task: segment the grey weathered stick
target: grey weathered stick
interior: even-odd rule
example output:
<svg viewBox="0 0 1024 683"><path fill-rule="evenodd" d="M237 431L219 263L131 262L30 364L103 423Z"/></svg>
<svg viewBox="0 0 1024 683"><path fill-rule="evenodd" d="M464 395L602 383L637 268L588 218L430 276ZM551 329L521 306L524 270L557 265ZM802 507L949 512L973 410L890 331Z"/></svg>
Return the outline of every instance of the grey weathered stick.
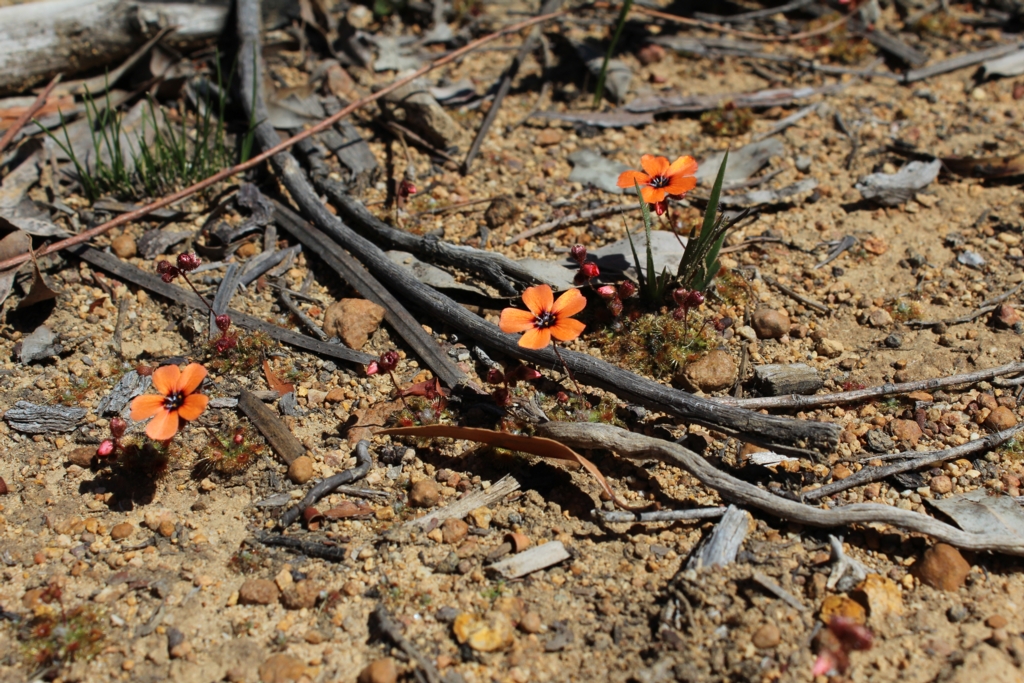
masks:
<svg viewBox="0 0 1024 683"><path fill-rule="evenodd" d="M724 567L734 562L741 546L747 535L751 518L749 513L734 506L730 505L710 536L689 559L686 565L686 569L699 569L711 567Z"/></svg>
<svg viewBox="0 0 1024 683"><path fill-rule="evenodd" d="M761 277L769 285L778 289L795 300L809 307L819 311L825 314L829 314L830 310L827 305L800 294L791 288L782 284L773 278L766 276Z"/></svg>
<svg viewBox="0 0 1024 683"><path fill-rule="evenodd" d="M296 245L283 250L265 251L245 264L245 267L241 275L240 282L243 287L248 285L281 263L286 259L297 255L301 250L301 245Z"/></svg>
<svg viewBox="0 0 1024 683"><path fill-rule="evenodd" d="M504 245L508 246L520 240L548 232L572 223L591 220L614 214L626 212L637 207L631 204L616 204L575 213L546 222L506 239Z"/></svg>
<svg viewBox="0 0 1024 683"><path fill-rule="evenodd" d="M476 491L456 501L450 505L407 522L403 525L407 528L419 528L429 531L436 527L443 521L447 519L462 519L473 510L483 506L491 506L501 501L508 495L519 489L520 485L518 481L510 475L506 475L485 490Z"/></svg>
<svg viewBox="0 0 1024 683"><path fill-rule="evenodd" d="M536 26L531 31L526 41L523 42L513 60L501 77L500 83L491 105L471 145L461 169L463 175L468 174L475 158L494 121L520 67L530 53L535 49L540 37L540 27ZM538 13L547 14L557 11L561 6L563 0L545 0Z"/></svg>
<svg viewBox="0 0 1024 683"><path fill-rule="evenodd" d="M281 288L278 291L280 300L288 309L293 314L312 332L323 341L327 342L328 336L306 313L301 310L291 297L287 289Z"/></svg>
<svg viewBox="0 0 1024 683"><path fill-rule="evenodd" d="M719 518L726 513L727 507L713 507L682 510L666 510L650 512L638 512L618 511L592 510L592 515L604 523L646 523L676 521L684 521Z"/></svg>
<svg viewBox="0 0 1024 683"><path fill-rule="evenodd" d="M995 447L1011 438L1024 427L1016 426L952 448L936 451L917 453L909 459L902 462L880 467L866 467L846 478L832 482L802 494L803 501L813 501L864 484L881 480L893 475L936 464Z"/></svg>
<svg viewBox="0 0 1024 683"><path fill-rule="evenodd" d="M306 450L278 416L271 409L266 406L251 392L243 388L238 396L238 406L267 440L273 449L289 467L299 457L304 455Z"/></svg>
<svg viewBox="0 0 1024 683"><path fill-rule="evenodd" d="M67 432L73 431L77 425L85 416L86 410L81 408L39 405L23 400L19 400L3 414L4 419L17 431L25 433L40 434Z"/></svg>
<svg viewBox="0 0 1024 683"><path fill-rule="evenodd" d="M169 283L164 283L160 277L146 272L120 260L115 256L81 245L75 245L67 250L89 263L118 277L171 300L205 312L207 308L194 293ZM275 340L316 353L361 365L365 365L374 360L373 356L352 350L338 344L328 344L307 336L299 334L234 310L228 310L233 325L263 332Z"/></svg>
<svg viewBox="0 0 1024 683"><path fill-rule="evenodd" d="M381 604L373 611L373 617L380 632L387 636L393 643L418 665L428 683L443 683L445 679L441 675L431 658L423 655L413 643L404 637L401 627L393 621L385 606Z"/></svg>
<svg viewBox="0 0 1024 683"><path fill-rule="evenodd" d="M554 565L572 557L560 541L552 541L523 551L506 559L488 566L487 570L496 573L502 577L509 580L523 577L531 573Z"/></svg>
<svg viewBox="0 0 1024 683"><path fill-rule="evenodd" d="M752 576L752 579L768 591L800 612L804 612L807 608L800 600L784 589L770 577L761 572L755 571Z"/></svg>
<svg viewBox="0 0 1024 683"><path fill-rule="evenodd" d="M624 457L640 460L655 459L683 468L724 498L745 506L758 509L779 518L822 528L831 528L856 524L882 523L931 536L938 540L967 550L1003 552L1014 555L1024 555L1024 541L1001 533L970 533L923 514L885 505L867 503L821 509L778 496L717 469L701 457L681 445L633 433L610 425L583 423L550 422L536 426L538 434L561 442L575 449L595 449L610 450Z"/></svg>
<svg viewBox="0 0 1024 683"><path fill-rule="evenodd" d="M229 264L216 293L212 305L212 310L209 314L209 338L213 339L220 336L221 332L216 325L215 317L224 314L228 311L231 299L237 290L241 278L242 270L237 261Z"/></svg>
<svg viewBox="0 0 1024 683"><path fill-rule="evenodd" d="M792 363L788 364L771 364L754 367L754 374L755 382L763 395L772 396L783 394L812 394L823 386L823 382L816 369L802 363Z"/></svg>
<svg viewBox="0 0 1024 683"><path fill-rule="evenodd" d="M907 321L907 326L918 327L933 327L940 324L951 325L961 324L972 321L982 316L995 310L1000 304L1008 299L1018 292L1024 285L1024 283L1021 283L1005 292L981 303L979 307L970 313L958 317L953 319L933 321Z"/></svg>
<svg viewBox="0 0 1024 683"><path fill-rule="evenodd" d="M983 370L946 377L895 384L889 384L852 391L810 396L793 395L742 399L733 399L726 397L715 399L720 402L756 410L766 408L805 408L830 406L919 391L930 391L956 385L966 385L989 380L1000 376L1024 372L1024 362L1018 362Z"/></svg>
<svg viewBox="0 0 1024 683"><path fill-rule="evenodd" d="M1016 42L1002 45L978 51L963 54L926 67L910 70L904 77L904 83L912 83L952 71L980 64L985 61L1011 53L1024 47L1024 42Z"/></svg>
<svg viewBox="0 0 1024 683"><path fill-rule="evenodd" d="M335 490L339 487L362 478L367 474L373 463L369 450L369 442L365 440L360 440L354 450L357 463L354 467L326 478L314 485L300 502L283 513L279 523L279 529L284 530L297 520L307 507L313 505L322 498Z"/></svg>

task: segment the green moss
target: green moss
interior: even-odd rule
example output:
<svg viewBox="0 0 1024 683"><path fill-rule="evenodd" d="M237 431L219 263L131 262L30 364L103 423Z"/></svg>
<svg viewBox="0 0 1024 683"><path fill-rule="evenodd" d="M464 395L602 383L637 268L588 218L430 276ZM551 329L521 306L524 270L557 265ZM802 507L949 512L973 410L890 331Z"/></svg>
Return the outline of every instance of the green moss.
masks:
<svg viewBox="0 0 1024 683"><path fill-rule="evenodd" d="M618 365L661 379L673 376L687 364L701 357L710 347L709 334L699 313L692 312L688 321L676 320L672 314L648 314L625 323L622 332L613 333L604 349L605 355Z"/></svg>

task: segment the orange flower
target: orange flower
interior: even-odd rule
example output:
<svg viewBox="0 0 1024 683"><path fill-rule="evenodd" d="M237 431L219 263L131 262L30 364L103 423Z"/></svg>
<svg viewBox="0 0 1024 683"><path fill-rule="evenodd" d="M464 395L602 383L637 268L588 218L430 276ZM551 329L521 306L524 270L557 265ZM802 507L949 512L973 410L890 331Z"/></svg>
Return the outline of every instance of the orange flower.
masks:
<svg viewBox="0 0 1024 683"><path fill-rule="evenodd" d="M152 439L158 441L166 441L172 438L180 428L180 420L192 421L198 418L205 410L209 401L207 396L194 393L207 375L207 370L199 363L191 363L182 371L175 365L162 366L152 373L152 383L160 394L148 394L136 397L131 404L131 420L138 421L153 418L146 427L146 434Z"/></svg>
<svg viewBox="0 0 1024 683"><path fill-rule="evenodd" d="M641 165L645 172L627 170L618 177L617 186L630 190L634 188L634 182L640 186L643 200L649 204L658 204L665 201L666 197L679 198L696 186L695 174L698 167L692 156L681 156L670 164L665 156L643 155L641 159Z"/></svg>
<svg viewBox="0 0 1024 683"><path fill-rule="evenodd" d="M547 284L527 288L521 296L529 311L512 308L507 308L502 311L499 325L502 332L515 333L525 332L518 342L520 346L531 349L542 349L550 344L552 336L559 341L569 341L577 338L585 328L585 324L570 317L585 309L586 300L578 289L568 289L555 302L551 288Z"/></svg>

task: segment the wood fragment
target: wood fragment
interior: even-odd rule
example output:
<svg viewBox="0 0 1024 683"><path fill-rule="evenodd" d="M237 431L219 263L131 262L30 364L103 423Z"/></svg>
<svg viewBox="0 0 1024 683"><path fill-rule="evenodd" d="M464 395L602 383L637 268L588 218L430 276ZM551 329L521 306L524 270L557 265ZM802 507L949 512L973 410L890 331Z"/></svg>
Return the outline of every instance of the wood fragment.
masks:
<svg viewBox="0 0 1024 683"><path fill-rule="evenodd" d="M792 363L788 364L771 364L754 367L754 374L755 382L763 395L770 396L789 394L812 394L823 386L823 381L819 375L817 370L803 363Z"/></svg>
<svg viewBox="0 0 1024 683"><path fill-rule="evenodd" d="M825 314L831 313L830 309L826 305L797 292L791 288L778 282L773 278L762 275L762 279L769 285L778 289L795 300L807 306Z"/></svg>
<svg viewBox="0 0 1024 683"><path fill-rule="evenodd" d="M287 289L281 288L278 290L279 298L289 311L294 315L316 336L324 342L328 342L328 335L303 311L299 307L291 297Z"/></svg>
<svg viewBox="0 0 1024 683"><path fill-rule="evenodd" d="M373 461L369 451L369 442L361 439L356 445L354 452L357 462L354 467L326 478L313 485L302 500L296 505L284 512L279 522L279 529L285 530L301 516L307 508L313 505L322 498L336 490L340 486L345 485L362 478L368 473Z"/></svg>
<svg viewBox="0 0 1024 683"><path fill-rule="evenodd" d="M486 489L475 491L445 507L404 523L405 528L420 528L428 532L437 527L446 519L462 519L472 511L482 506L490 507L500 502L507 496L520 488L519 482L510 475L506 475Z"/></svg>
<svg viewBox="0 0 1024 683"><path fill-rule="evenodd" d="M249 391L243 388L239 394L238 401L238 406L257 428L281 459L289 466L299 457L305 455L306 449L298 440L276 414Z"/></svg>
<svg viewBox="0 0 1024 683"><path fill-rule="evenodd" d="M741 546L748 532L751 518L749 513L738 508L734 505L729 505L725 513L719 521L710 537L691 555L686 564L686 568L699 570L704 568L717 567L725 567L734 562Z"/></svg>
<svg viewBox="0 0 1024 683"><path fill-rule="evenodd" d="M217 328L215 317L227 313L231 299L237 290L241 279L242 271L239 263L234 262L229 264L216 293L212 305L212 310L209 314L209 324L208 335L211 340L219 336L221 331Z"/></svg>
<svg viewBox="0 0 1024 683"><path fill-rule="evenodd" d="M50 82L46 87L5 132L2 138L0 138L0 154L4 153L3 152L23 127L44 104L56 85L60 82L62 75L58 73Z"/></svg>
<svg viewBox="0 0 1024 683"><path fill-rule="evenodd" d="M664 510L649 512L631 512L619 510L613 511L593 509L591 515L605 523L646 523L676 521L686 521L718 518L725 514L727 507L715 507L711 508L702 508L678 510Z"/></svg>
<svg viewBox="0 0 1024 683"><path fill-rule="evenodd" d="M80 245L69 248L70 252L89 263L118 277L171 300L205 312L206 308L195 293L165 282L158 276L146 272L120 260L116 256ZM360 365L365 365L374 360L373 356L349 349L341 344L329 344L266 322L235 310L228 310L233 325L263 332L275 340L319 354Z"/></svg>
<svg viewBox="0 0 1024 683"><path fill-rule="evenodd" d="M442 677L432 658L421 653L417 647L402 634L402 629L391 617L387 609L383 604L379 604L373 613L373 618L380 633L385 635L410 659L420 668L415 670L418 679L421 672L427 683L444 683L446 678Z"/></svg>
<svg viewBox="0 0 1024 683"><path fill-rule="evenodd" d="M968 550L988 550L1020 556L1024 554L1024 543L1017 538L996 532L978 533L967 532L923 514L891 506L869 503L854 504L827 509L814 507L773 494L716 468L703 458L678 444L638 434L610 425L587 423L548 422L537 426L537 433L580 449L594 448L613 451L621 456L637 460L656 459L681 468L726 499L745 506L755 508L782 519L815 527L828 528L858 524L882 523L909 531L926 534L940 541Z"/></svg>
<svg viewBox="0 0 1024 683"><path fill-rule="evenodd" d="M986 49L955 56L932 65L912 70L906 73L903 79L905 83L914 83L938 75L968 67L975 66L989 60L1000 57L1024 48L1024 41L1001 45Z"/></svg>
<svg viewBox="0 0 1024 683"><path fill-rule="evenodd" d="M561 541L552 541L528 549L511 557L488 566L487 570L496 574L507 580L517 579L539 570L549 567L571 558Z"/></svg>
<svg viewBox="0 0 1024 683"><path fill-rule="evenodd" d="M752 576L752 579L766 590L788 604L799 612L804 612L808 609L799 599L784 589L770 577L759 571L755 571Z"/></svg>
<svg viewBox="0 0 1024 683"><path fill-rule="evenodd" d="M101 416L119 414L127 407L130 400L146 391L151 383L150 377L139 375L137 371L133 369L125 374L108 394L101 398L97 406L97 414Z"/></svg>
<svg viewBox="0 0 1024 683"><path fill-rule="evenodd" d="M720 398L715 400L755 410L770 408L796 408L803 409L837 405L856 402L917 391L930 391L951 386L967 385L990 380L996 377L1024 372L1024 362L1018 362L987 369L941 378L936 378L896 384L888 384L852 391L810 396L794 395L740 399Z"/></svg>
<svg viewBox="0 0 1024 683"><path fill-rule="evenodd" d="M87 411L83 409L56 405L49 406L39 405L28 401L18 400L15 405L4 413L4 418L12 428L19 432L33 434L40 434L61 433L73 431L79 422L84 418Z"/></svg>
<svg viewBox="0 0 1024 683"><path fill-rule="evenodd" d="M517 242L521 239L525 239L549 232L562 226L626 212L637 208L632 204L615 204L573 213L541 224L505 239L504 245L508 246Z"/></svg>

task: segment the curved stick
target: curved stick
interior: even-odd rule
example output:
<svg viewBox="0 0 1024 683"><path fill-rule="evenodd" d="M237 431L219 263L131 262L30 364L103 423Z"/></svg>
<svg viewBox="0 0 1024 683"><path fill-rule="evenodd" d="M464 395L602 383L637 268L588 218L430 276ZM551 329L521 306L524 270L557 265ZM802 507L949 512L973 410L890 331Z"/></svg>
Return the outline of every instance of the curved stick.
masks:
<svg viewBox="0 0 1024 683"><path fill-rule="evenodd" d="M372 458L369 452L369 441L361 440L356 444L355 453L357 460L356 466L327 478L314 485L299 503L282 514L279 524L281 530L285 529L297 520L306 508L312 505L338 487L365 477L372 465Z"/></svg>
<svg viewBox="0 0 1024 683"><path fill-rule="evenodd" d="M656 459L684 469L726 499L761 510L779 518L823 528L860 524L881 523L929 535L938 540L964 549L978 551L996 551L1014 555L1024 555L1024 541L1020 537L992 532L978 533L964 531L923 514L879 504L856 504L828 509L816 508L775 495L717 469L695 453L677 444L633 433L611 425L578 423L551 422L537 426L540 435L561 441L574 448L610 450L630 459Z"/></svg>

